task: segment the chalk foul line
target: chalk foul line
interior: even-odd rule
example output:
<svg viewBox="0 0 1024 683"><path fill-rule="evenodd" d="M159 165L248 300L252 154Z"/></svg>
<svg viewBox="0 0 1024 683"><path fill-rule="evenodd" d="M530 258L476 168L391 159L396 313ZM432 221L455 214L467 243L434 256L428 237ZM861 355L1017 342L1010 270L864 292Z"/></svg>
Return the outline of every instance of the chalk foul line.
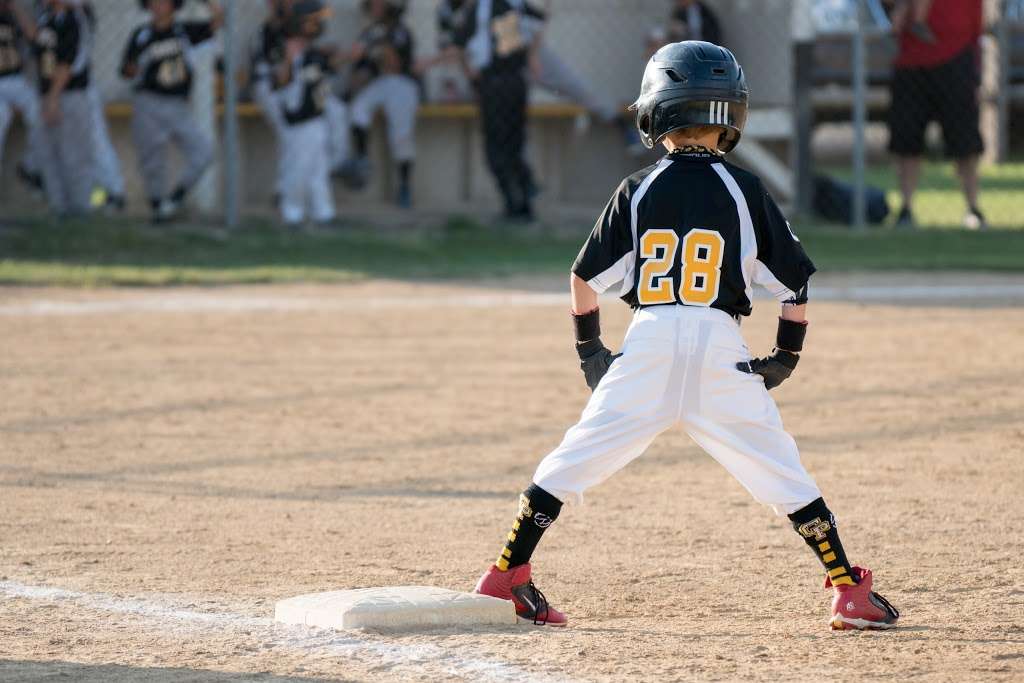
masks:
<svg viewBox="0 0 1024 683"><path fill-rule="evenodd" d="M395 674L411 673L421 677L433 672L475 681L479 680L520 683L525 680L564 680L524 669L516 665L496 659L479 657L459 651L461 647L403 643L387 640L386 636L351 632L341 633L325 629L277 624L271 619L228 612L204 611L158 599L125 598L101 593L87 593L52 587L28 585L12 581L0 581L0 597L69 605L90 610L137 617L156 627L169 631L183 627L193 631L236 632L240 641L258 641L265 646L303 652L313 657L354 659L373 667L390 666Z"/></svg>

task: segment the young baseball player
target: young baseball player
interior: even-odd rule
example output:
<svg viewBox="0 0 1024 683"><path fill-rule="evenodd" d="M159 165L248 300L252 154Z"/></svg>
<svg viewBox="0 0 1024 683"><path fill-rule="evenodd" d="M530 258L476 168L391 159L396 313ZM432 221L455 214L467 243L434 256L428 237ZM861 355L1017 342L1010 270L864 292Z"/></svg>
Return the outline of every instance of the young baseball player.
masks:
<svg viewBox="0 0 1024 683"><path fill-rule="evenodd" d="M329 92L329 77L334 71L331 54L315 47L313 43L321 35L330 12L321 0L297 0L291 9L283 25L285 40L284 62L275 69L275 90L282 116L282 140L281 159L282 177L280 209L283 221L291 227L298 227L305 219L308 207L314 221L326 224L335 218L335 208L331 192L328 150L328 125L325 114L326 102Z"/></svg>
<svg viewBox="0 0 1024 683"><path fill-rule="evenodd" d="M477 592L513 601L519 616L539 624L565 626L567 616L550 606L532 581L530 559L544 531L556 520L564 502L580 503L585 490L600 483L642 454L658 434L679 422L707 453L723 465L755 498L789 520L821 562L834 595L830 623L833 629L889 628L895 625L899 613L872 590L872 573L848 562L834 519L813 479L809 476L767 390L777 386L795 370L805 340L808 281L815 268L758 177L723 160L739 141L747 114L748 92L742 69L730 51L708 42L690 41L665 45L649 61L636 104L637 126L646 146L662 143L669 152L659 162L626 178L615 192L575 262L571 282L576 345L587 384L594 391L578 424L567 432L562 443L541 462L520 500L520 510L495 564L479 580ZM766 358L751 358L738 328L741 318L751 313L752 284L764 285L782 304L774 353ZM613 356L600 339L598 295L620 281L622 298L637 310L619 355Z"/></svg>
<svg viewBox="0 0 1024 683"><path fill-rule="evenodd" d="M396 204L407 209L412 203L412 173L415 156L415 128L419 99L419 84L412 74L414 46L412 32L401 22L406 5L405 0L366 0L362 6L372 22L362 33L353 48L351 58L355 62L352 79L357 91L351 104L351 121L355 155L341 175L348 184L357 189L365 186L369 176L368 145L369 131L375 112L383 109L387 122L389 149L397 166L398 182Z"/></svg>
<svg viewBox="0 0 1024 683"><path fill-rule="evenodd" d="M58 216L81 215L89 212L94 162L91 130L91 113L88 92L90 77L90 49L87 30L77 9L81 3L77 0L47 0L43 12L34 26L22 26L23 31L32 42L38 63L38 75L43 131L37 153L49 206Z"/></svg>
<svg viewBox="0 0 1024 683"><path fill-rule="evenodd" d="M287 168L282 164L285 122L277 92L275 70L286 62L284 26L293 5L293 0L268 0L268 10L266 18L253 39L250 52L251 64L251 90L253 99L259 106L267 123L274 133L278 149L278 165L275 184L274 204L278 209ZM325 88L324 114L328 127L328 145L329 163L331 170L340 169L349 156L349 132L347 107L330 88Z"/></svg>
<svg viewBox="0 0 1024 683"><path fill-rule="evenodd" d="M121 75L134 83L132 133L144 187L151 205L154 223L172 220L181 210L186 195L213 161L212 143L200 129L188 105L192 82L192 61L196 47L211 40L222 23L222 12L216 4L210 3L212 19L204 22L179 22L174 14L183 4L183 0L139 0L142 7L151 13L150 22L137 28L128 41L121 64ZM166 184L166 172L168 165L168 145L173 142L178 146L184 160L183 171L168 195Z"/></svg>
<svg viewBox="0 0 1024 683"><path fill-rule="evenodd" d="M39 148L42 132L40 123L38 95L24 73L24 50L28 48L25 39L26 34L34 34L35 26L28 14L18 5L17 0L0 0L0 167L2 167L3 151L7 132L16 111L20 114L23 124L26 128L28 138L26 142L28 148ZM30 173L19 165L19 171L24 177ZM39 188L43 184L39 178Z"/></svg>

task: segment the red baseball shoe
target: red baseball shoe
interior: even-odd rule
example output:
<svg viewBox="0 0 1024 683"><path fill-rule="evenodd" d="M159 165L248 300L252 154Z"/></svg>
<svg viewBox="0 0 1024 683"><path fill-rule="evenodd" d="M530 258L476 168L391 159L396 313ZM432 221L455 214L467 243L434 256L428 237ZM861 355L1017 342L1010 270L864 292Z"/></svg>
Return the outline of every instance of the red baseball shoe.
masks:
<svg viewBox="0 0 1024 683"><path fill-rule="evenodd" d="M855 585L843 585L833 586L830 578L826 577L825 587L834 589L830 625L833 630L858 630L895 628L900 613L883 597L872 591L872 575L871 570L853 566L852 571L854 576L859 582Z"/></svg>
<svg viewBox="0 0 1024 683"><path fill-rule="evenodd" d="M567 616L549 605L544 595L535 586L531 578L531 564L524 564L502 571L493 565L482 575L475 588L475 593L512 601L519 619L530 621L535 625L542 625L564 627L567 623Z"/></svg>

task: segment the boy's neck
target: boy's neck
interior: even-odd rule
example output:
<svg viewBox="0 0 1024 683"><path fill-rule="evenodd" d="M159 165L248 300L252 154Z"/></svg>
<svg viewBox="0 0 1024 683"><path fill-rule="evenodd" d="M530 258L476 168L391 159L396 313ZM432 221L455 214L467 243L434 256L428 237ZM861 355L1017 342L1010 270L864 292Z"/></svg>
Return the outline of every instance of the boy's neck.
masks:
<svg viewBox="0 0 1024 683"><path fill-rule="evenodd" d="M690 147L702 147L714 153L717 153L719 138L719 133L715 132L698 137L684 137L680 136L672 137L666 137L663 141L665 148L670 152Z"/></svg>

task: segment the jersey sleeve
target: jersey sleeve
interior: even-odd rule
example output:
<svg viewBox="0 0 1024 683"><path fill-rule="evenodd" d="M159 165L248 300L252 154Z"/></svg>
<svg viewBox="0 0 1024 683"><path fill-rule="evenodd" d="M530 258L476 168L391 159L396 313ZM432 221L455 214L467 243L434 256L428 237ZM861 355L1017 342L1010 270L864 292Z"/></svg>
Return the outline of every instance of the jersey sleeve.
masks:
<svg viewBox="0 0 1024 683"><path fill-rule="evenodd" d="M214 34L211 22L188 22L183 25L184 32L191 44L197 45L213 38Z"/></svg>
<svg viewBox="0 0 1024 683"><path fill-rule="evenodd" d="M633 256L633 248L628 183L624 181L615 192L596 223L588 239L579 253L571 271L585 281L594 291L601 293L624 279L629 261Z"/></svg>
<svg viewBox="0 0 1024 683"><path fill-rule="evenodd" d="M758 190L760 198L756 208L755 229L757 236L757 257L753 280L762 286L780 301L797 301L803 298L810 276L817 270L805 252L801 243L770 194L759 183Z"/></svg>

